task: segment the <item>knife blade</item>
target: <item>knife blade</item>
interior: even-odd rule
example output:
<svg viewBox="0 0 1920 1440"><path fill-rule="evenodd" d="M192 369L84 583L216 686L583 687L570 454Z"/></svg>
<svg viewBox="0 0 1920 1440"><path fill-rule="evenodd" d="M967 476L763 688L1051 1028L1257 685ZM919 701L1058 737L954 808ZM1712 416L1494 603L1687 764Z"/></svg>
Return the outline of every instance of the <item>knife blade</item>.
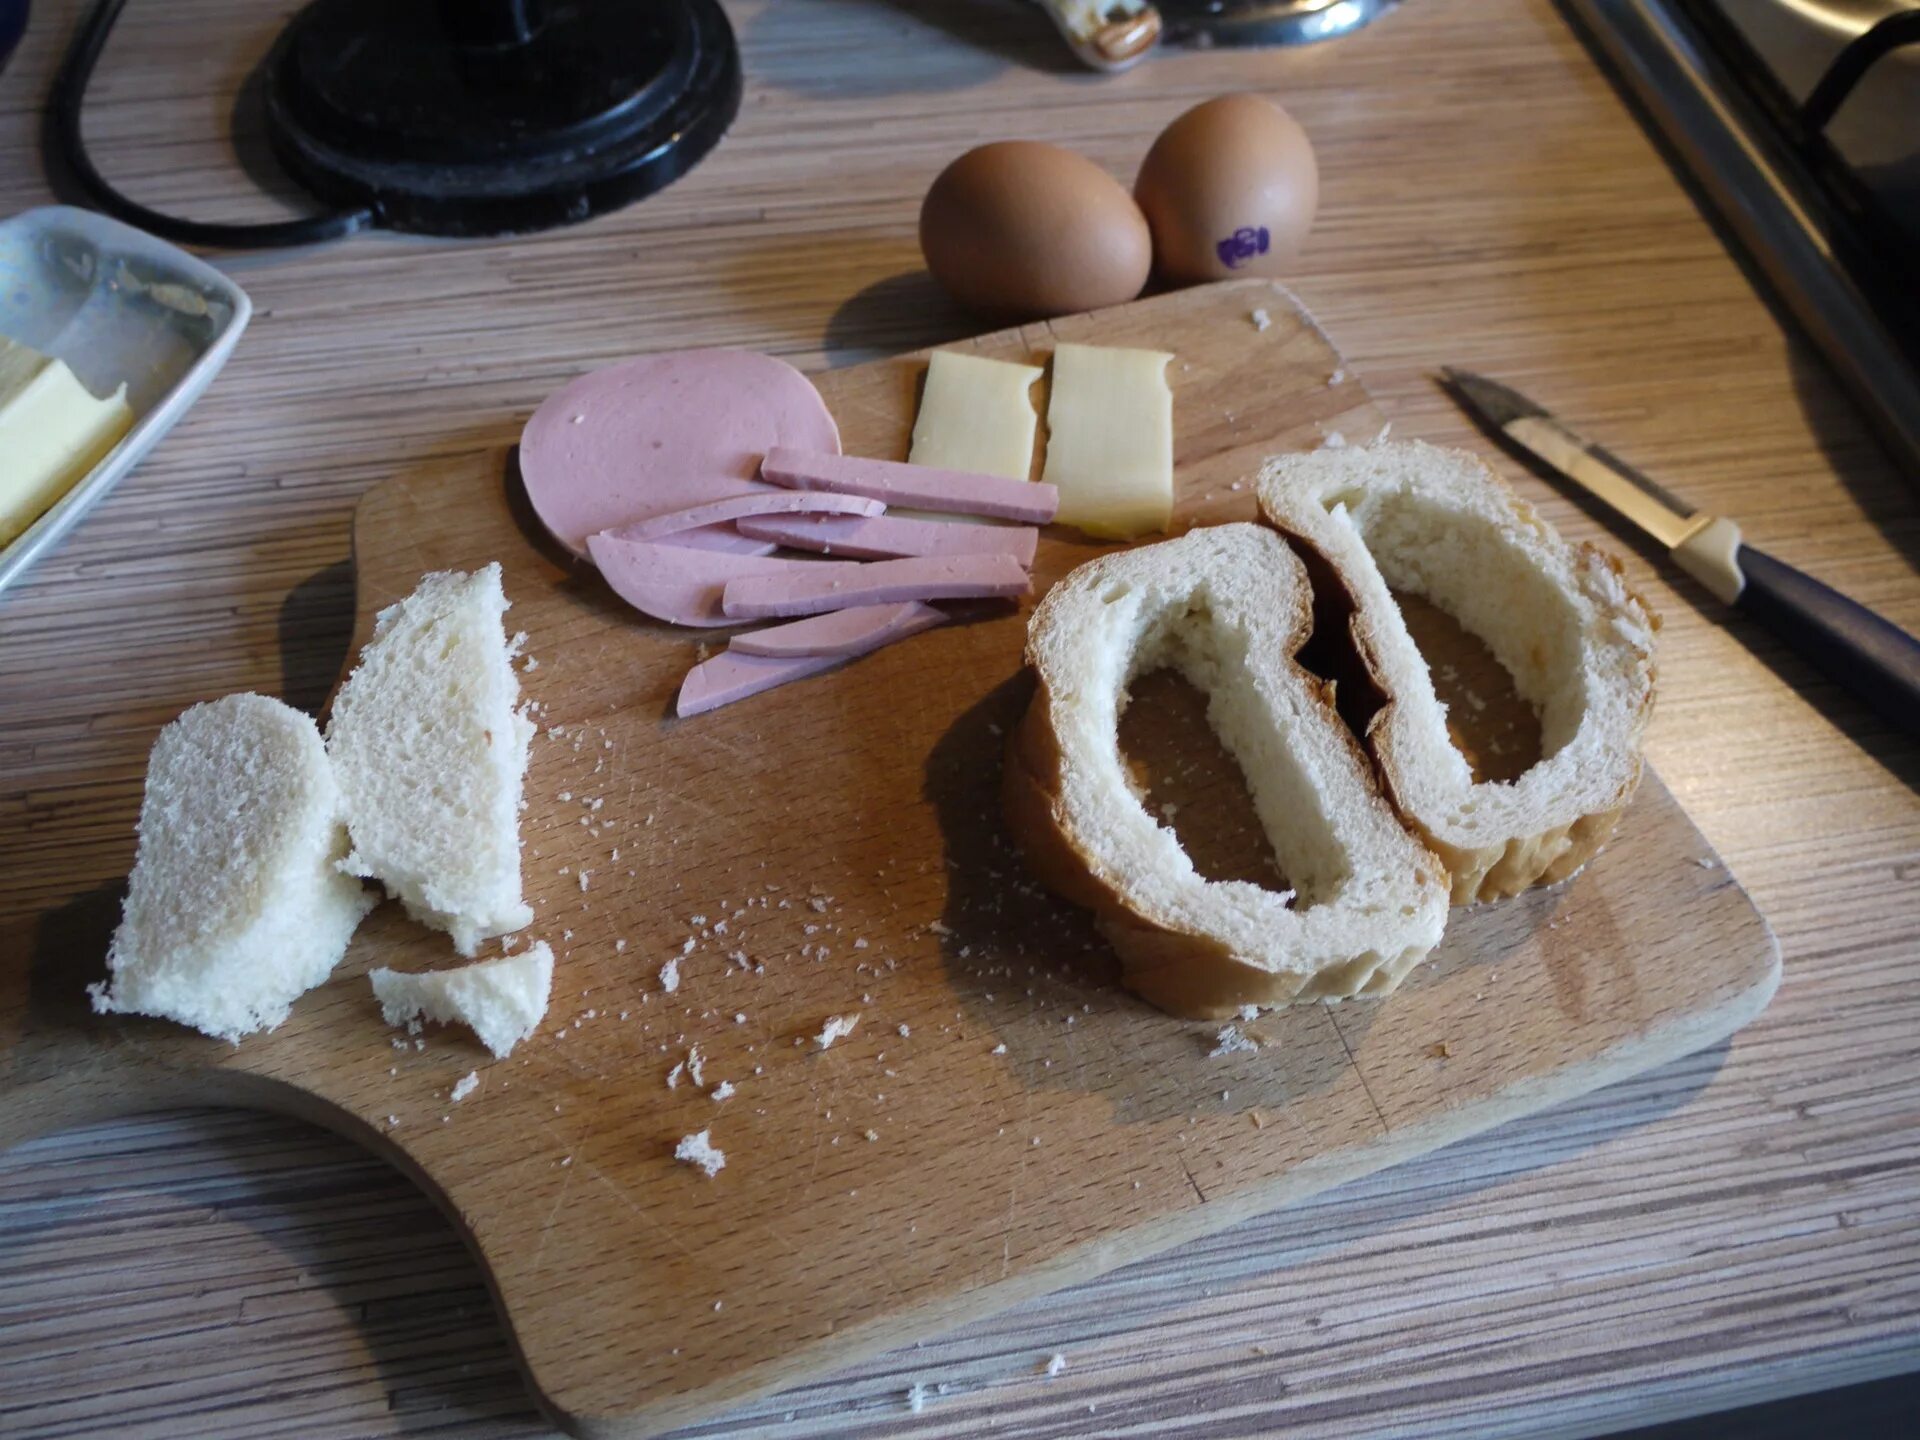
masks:
<svg viewBox="0 0 1920 1440"><path fill-rule="evenodd" d="M1599 498L1669 548L1681 543L1696 510L1641 472L1570 429L1515 390L1478 374L1442 367L1443 378L1491 425Z"/></svg>
<svg viewBox="0 0 1920 1440"><path fill-rule="evenodd" d="M1760 619L1831 678L1864 699L1907 734L1920 734L1920 641L1881 616L1800 571L1744 543L1735 522L1697 510L1624 461L1575 432L1542 407L1506 385L1462 369L1442 367L1442 382L1468 410L1507 440L1595 498L1665 547L1671 559L1722 601Z"/></svg>

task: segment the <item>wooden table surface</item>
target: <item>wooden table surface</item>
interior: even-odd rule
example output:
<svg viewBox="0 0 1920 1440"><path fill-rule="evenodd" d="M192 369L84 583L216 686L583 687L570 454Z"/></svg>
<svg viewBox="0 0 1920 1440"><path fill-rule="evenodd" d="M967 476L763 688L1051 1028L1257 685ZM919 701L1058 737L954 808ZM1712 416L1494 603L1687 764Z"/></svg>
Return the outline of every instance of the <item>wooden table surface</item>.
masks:
<svg viewBox="0 0 1920 1440"><path fill-rule="evenodd" d="M259 309L211 394L104 507L0 604L0 919L40 914L37 953L95 955L114 921L145 755L157 728L188 703L246 688L317 706L347 646L349 512L372 480L505 448L543 394L592 363L668 345L744 344L820 367L976 331L917 274L917 197L946 158L978 140L1030 135L1076 146L1125 177L1160 126L1198 98L1242 87L1281 97L1314 135L1323 168L1323 213L1293 282L1404 434L1460 442L1470 432L1428 377L1449 362L1512 381L1781 556L1920 630L1920 503L1806 346L1786 334L1548 0L1416 1L1361 35L1302 52L1168 54L1117 80L1080 73L1026 7L987 0L737 0L750 92L731 138L691 178L641 206L566 233L461 246L385 237L229 262ZM1914 747L1641 550L1626 563L1666 617L1652 760L1779 932L1787 973L1771 1010L1729 1045L1436 1156L700 1427L706 1435L1582 1433L1920 1366L1920 758ZM474 1266L428 1202L343 1142L277 1118L199 1112L126 1120L27 1143L0 1158L0 1434L226 1436L542 1435ZM181 0L132 6L98 79L88 127L104 167L138 197L203 217L277 214L228 151L234 97L292 5ZM38 109L78 1L41 0L27 42L0 80L0 215L50 199L37 162ZM1595 519L1504 458L1497 464L1572 535L1603 534Z"/></svg>

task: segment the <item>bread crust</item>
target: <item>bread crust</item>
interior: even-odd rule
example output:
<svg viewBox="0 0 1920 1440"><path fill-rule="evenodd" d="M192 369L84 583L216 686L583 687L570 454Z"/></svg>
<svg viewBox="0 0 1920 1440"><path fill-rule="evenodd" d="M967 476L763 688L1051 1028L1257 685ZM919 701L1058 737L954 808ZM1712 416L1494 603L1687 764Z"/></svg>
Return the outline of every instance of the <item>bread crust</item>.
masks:
<svg viewBox="0 0 1920 1440"><path fill-rule="evenodd" d="M1450 875L1452 904L1468 905L1510 898L1536 886L1556 883L1577 873L1605 847L1636 792L1644 766L1636 753L1630 776L1605 808L1578 816L1568 823L1482 847L1460 847L1434 834L1400 799L1408 789L1383 738L1397 711L1372 640L1372 629L1356 608L1352 619L1351 636L1356 652L1372 683L1389 696L1368 726L1365 748L1382 776L1386 791L1403 817L1439 857ZM1624 569L1617 558L1585 541L1576 546L1582 566L1600 565L1611 569L1631 602L1641 608L1653 629L1659 628L1659 615L1625 581ZM1651 678L1635 719L1636 735L1651 716L1658 674ZM1532 508L1516 497L1516 504L1528 518L1536 518ZM1276 526L1294 543L1306 543L1281 524Z"/></svg>
<svg viewBox="0 0 1920 1440"><path fill-rule="evenodd" d="M1122 960L1125 984L1151 1003L1179 1017L1206 1020L1232 1019L1246 1006L1277 1007L1299 1000L1383 994L1393 989L1431 949L1430 942L1382 953L1369 950L1338 965L1314 970L1269 969L1248 962L1215 936L1172 923L1141 905L1122 885L1102 874L1091 847L1074 832L1063 801L1070 781L1068 756L1053 723L1054 703L1045 676L1035 664L1036 690L1024 716L1007 737L1000 792L1007 825L1033 875L1061 897L1092 912L1097 925ZM1332 686L1302 672L1322 708L1325 725L1352 756L1356 773L1372 781L1373 772L1364 748L1335 712ZM1446 870L1430 846L1416 853L1420 886L1444 885ZM1311 629L1304 583L1286 652L1295 657ZM1029 632L1037 635L1049 621L1050 607L1043 601ZM1383 815L1394 817L1385 797L1370 785Z"/></svg>
<svg viewBox="0 0 1920 1440"><path fill-rule="evenodd" d="M1537 885L1556 883L1576 873L1605 846L1637 789L1642 769L1638 740L1652 712L1657 685L1657 667L1647 658L1647 683L1629 723L1633 751L1630 773L1600 807L1534 833L1510 836L1482 847L1462 846L1435 833L1406 800L1412 788L1397 766L1389 735L1401 719L1373 614L1362 604L1338 560L1317 544L1308 530L1291 523L1287 508L1270 503L1263 486L1263 517L1305 558L1316 587L1316 613L1323 623L1344 610L1345 651L1319 657L1342 673L1342 685L1364 682L1376 707L1364 722L1365 748L1381 778L1387 795L1410 828L1420 835L1448 869L1453 905L1465 905L1511 897ZM1616 556L1586 541L1572 546L1575 570L1593 593L1616 589L1623 598L1615 614L1642 622L1651 632L1660 629L1659 614L1627 582L1624 568ZM1519 523L1547 540L1562 544L1534 507L1489 473L1486 482L1501 489ZM1342 604L1319 592L1336 583ZM1596 572L1605 572L1605 582L1593 583Z"/></svg>

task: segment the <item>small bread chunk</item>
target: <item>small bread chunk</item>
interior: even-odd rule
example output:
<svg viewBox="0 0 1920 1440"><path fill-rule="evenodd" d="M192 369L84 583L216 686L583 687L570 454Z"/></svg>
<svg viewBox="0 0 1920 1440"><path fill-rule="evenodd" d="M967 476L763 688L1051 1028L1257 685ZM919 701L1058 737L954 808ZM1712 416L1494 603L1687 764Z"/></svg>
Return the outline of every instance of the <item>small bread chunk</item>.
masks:
<svg viewBox="0 0 1920 1440"><path fill-rule="evenodd" d="M547 942L535 942L522 952L442 971L408 975L385 967L372 970L369 978L387 1024L400 1025L418 1017L436 1023L465 1023L496 1057L506 1058L516 1045L531 1035L548 1009L554 958Z"/></svg>
<svg viewBox="0 0 1920 1440"><path fill-rule="evenodd" d="M726 1164L726 1154L712 1145L710 1128L685 1136L677 1143L674 1153L675 1159L700 1169L711 1180Z"/></svg>
<svg viewBox="0 0 1920 1440"><path fill-rule="evenodd" d="M1031 621L1026 655L1039 680L1035 698L1009 743L1002 790L1010 827L1039 878L1066 897L1090 908L1124 963L1126 984L1163 1009L1197 1019L1233 1019L1242 1007L1390 992L1441 937L1447 910L1446 875L1435 856L1406 830L1378 790L1367 760L1335 712L1326 687L1293 659L1309 631L1310 599L1302 563L1272 530L1234 523L1094 560L1071 573L1046 596ZM1200 875L1173 831L1145 811L1116 742L1131 679L1163 666L1173 667L1209 696L1209 720L1245 775L1251 799L1293 893L1282 894L1245 881L1209 881Z"/></svg>
<svg viewBox="0 0 1920 1440"><path fill-rule="evenodd" d="M422 923L448 931L461 955L472 956L484 939L525 928L534 916L522 897L518 807L534 724L515 707L520 693L501 619L507 607L497 562L471 574L444 571L425 576L411 595L377 614L373 637L334 702L327 743L345 801L352 849L344 864L349 873L376 878Z"/></svg>
<svg viewBox="0 0 1920 1440"><path fill-rule="evenodd" d="M121 923L108 950L109 981L89 987L94 1009L171 1018L228 1041L281 1024L296 997L325 980L343 955L353 930L378 897L338 868L346 847L339 791L317 728L311 718L267 696L240 694L190 708L161 732L151 753L138 829L138 848Z"/></svg>
<svg viewBox="0 0 1920 1440"><path fill-rule="evenodd" d="M1320 597L1323 630L1345 618L1351 658L1385 701L1367 723L1366 741L1394 803L1447 864L1455 904L1496 899L1571 876L1605 844L1639 783L1641 738L1654 703L1656 615L1626 584L1619 561L1590 544L1570 545L1472 454L1411 442L1274 457L1257 486L1268 519L1305 548ZM1431 675L1390 592L1398 590L1435 604L1484 642L1540 717L1542 759L1513 781L1476 783L1468 762L1452 742Z"/></svg>

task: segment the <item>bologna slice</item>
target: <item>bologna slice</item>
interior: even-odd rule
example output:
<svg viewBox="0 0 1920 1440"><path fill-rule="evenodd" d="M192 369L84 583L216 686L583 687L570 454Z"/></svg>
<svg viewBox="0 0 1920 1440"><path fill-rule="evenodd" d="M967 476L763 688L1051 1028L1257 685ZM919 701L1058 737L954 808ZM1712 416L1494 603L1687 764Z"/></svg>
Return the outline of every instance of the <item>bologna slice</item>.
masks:
<svg viewBox="0 0 1920 1440"><path fill-rule="evenodd" d="M851 659L944 623L949 617L943 612L918 600L837 610L734 636L728 646L734 653L771 658L832 656Z"/></svg>
<svg viewBox="0 0 1920 1440"><path fill-rule="evenodd" d="M1031 524L1050 523L1058 508L1058 491L1051 485L844 455L783 446L768 450L760 470L763 479L790 488L854 494L929 511L977 515Z"/></svg>
<svg viewBox="0 0 1920 1440"><path fill-rule="evenodd" d="M888 559L946 555L997 553L1009 554L1026 568L1032 568L1039 531L1030 525L975 525L884 516L870 518L842 515L786 514L755 514L738 520L739 532L754 539L794 548L861 559Z"/></svg>
<svg viewBox="0 0 1920 1440"><path fill-rule="evenodd" d="M798 514L857 520L881 515L885 509L884 503L862 497L821 492L800 492L775 490L716 501L613 527L608 533L622 540L651 540L671 538L672 543L681 544L685 532L734 522L744 517L768 516L790 518Z"/></svg>
<svg viewBox="0 0 1920 1440"><path fill-rule="evenodd" d="M726 584L745 576L770 577L792 570L818 568L820 562L775 558L688 547L659 541L626 540L606 532L589 536L590 556L612 589L635 608L658 619L688 626L712 627L735 623L721 608Z"/></svg>
<svg viewBox="0 0 1920 1440"><path fill-rule="evenodd" d="M784 562L791 567L776 572L748 571L726 582L721 609L732 619L777 618L908 600L1006 598L1026 594L1030 588L1029 572L1009 555L930 557L870 562Z"/></svg>
<svg viewBox="0 0 1920 1440"><path fill-rule="evenodd" d="M530 418L521 437L520 465L530 503L546 528L575 554L589 554L588 537L613 527L768 489L755 478L762 455L782 446L837 455L839 432L818 393L801 372L773 357L733 349L671 352L629 360L579 377L551 395ZM748 549L757 544L726 529L702 529L688 542L723 549Z"/></svg>
<svg viewBox="0 0 1920 1440"><path fill-rule="evenodd" d="M727 650L694 666L683 681L676 704L676 714L683 719L716 709L778 686L822 672L844 662L845 657L837 655L801 656L774 658L746 655Z"/></svg>

